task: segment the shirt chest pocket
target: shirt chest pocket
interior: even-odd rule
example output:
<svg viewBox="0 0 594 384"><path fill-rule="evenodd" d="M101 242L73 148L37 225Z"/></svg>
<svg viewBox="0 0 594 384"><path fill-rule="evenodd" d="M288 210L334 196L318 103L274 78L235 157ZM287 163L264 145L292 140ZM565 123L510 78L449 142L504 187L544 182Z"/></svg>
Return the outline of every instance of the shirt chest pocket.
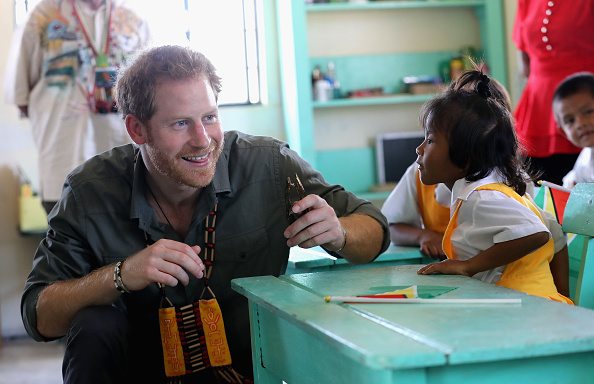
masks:
<svg viewBox="0 0 594 384"><path fill-rule="evenodd" d="M258 273L266 263L268 259L269 238L265 228L259 228L250 232L234 235L227 237L216 238L215 252L215 259L212 278L218 280L227 281L232 278L250 276Z"/></svg>

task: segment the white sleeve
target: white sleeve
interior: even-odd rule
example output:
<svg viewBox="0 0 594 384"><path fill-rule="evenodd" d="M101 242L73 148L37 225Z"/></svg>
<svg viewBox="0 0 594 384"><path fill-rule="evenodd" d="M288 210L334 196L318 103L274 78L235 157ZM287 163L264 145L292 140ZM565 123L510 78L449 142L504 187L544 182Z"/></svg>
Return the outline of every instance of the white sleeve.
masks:
<svg viewBox="0 0 594 384"><path fill-rule="evenodd" d="M38 22L40 17L37 13L37 9L41 7L39 4L29 15L25 24L17 30L14 34L10 53L7 62L7 70L5 78L5 100L18 106L25 105L29 105L29 97L30 93L40 79L42 74L42 69L43 55L41 45L41 34L40 30L42 27Z"/></svg>
<svg viewBox="0 0 594 384"><path fill-rule="evenodd" d="M466 242L479 249L486 249L494 244L522 238L538 232L549 232L545 224L528 208L519 202L498 191L482 190L471 193L466 201L460 207L458 219L458 229L463 235Z"/></svg>
<svg viewBox="0 0 594 384"><path fill-rule="evenodd" d="M574 183L589 183L594 182L594 157L592 153L592 148L588 147L582 150L575 164L573 169L575 177Z"/></svg>
<svg viewBox="0 0 594 384"><path fill-rule="evenodd" d="M410 225L421 228L422 224L420 213L418 206L416 182L416 178L417 164L411 164L394 189L383 204L381 211L387 219L389 224L401 223Z"/></svg>
<svg viewBox="0 0 594 384"><path fill-rule="evenodd" d="M576 175L575 170L572 170L566 174L563 178L563 186L570 189L574 187L576 183Z"/></svg>

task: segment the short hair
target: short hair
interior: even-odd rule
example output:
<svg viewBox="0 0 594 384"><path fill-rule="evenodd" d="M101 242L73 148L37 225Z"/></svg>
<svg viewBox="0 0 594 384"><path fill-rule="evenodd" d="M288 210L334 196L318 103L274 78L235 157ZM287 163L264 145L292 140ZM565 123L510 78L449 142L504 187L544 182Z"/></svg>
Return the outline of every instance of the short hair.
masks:
<svg viewBox="0 0 594 384"><path fill-rule="evenodd" d="M553 103L561 100L583 91L588 91L594 98L594 74L589 72L577 72L565 78L557 87L553 96Z"/></svg>
<svg viewBox="0 0 594 384"><path fill-rule="evenodd" d="M216 73L216 69L209 59L201 53L186 47L167 45L149 49L141 52L132 60L119 69L115 87L115 99L119 110L124 118L128 115L135 115L141 122L145 123L155 114L155 104L154 104L156 85L158 81L163 79L178 80L192 79L202 75L206 76L212 88L217 99L221 88L221 79Z"/></svg>

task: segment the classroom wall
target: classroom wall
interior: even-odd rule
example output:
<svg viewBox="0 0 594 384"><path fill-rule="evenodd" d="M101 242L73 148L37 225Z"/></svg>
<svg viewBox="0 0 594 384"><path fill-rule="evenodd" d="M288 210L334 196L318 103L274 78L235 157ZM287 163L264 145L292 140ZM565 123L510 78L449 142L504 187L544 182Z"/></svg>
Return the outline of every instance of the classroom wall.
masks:
<svg viewBox="0 0 594 384"><path fill-rule="evenodd" d="M37 155L28 121L19 118L16 106L6 105L4 92L0 93L0 259L0 336L5 337L21 336L25 334L20 317L20 297L26 277L31 267L32 257L40 239L35 237L22 237L18 232L17 194L18 190L18 167L22 168L37 187ZM221 107L220 113L224 129L238 129L249 133L269 135L284 139L285 135L281 115L279 79L277 58L274 0L263 0L265 13L264 24L264 49L270 59L265 65L265 75L269 84L264 105L241 107ZM4 90L4 76L7 58L13 33L13 1L0 0L0 90Z"/></svg>

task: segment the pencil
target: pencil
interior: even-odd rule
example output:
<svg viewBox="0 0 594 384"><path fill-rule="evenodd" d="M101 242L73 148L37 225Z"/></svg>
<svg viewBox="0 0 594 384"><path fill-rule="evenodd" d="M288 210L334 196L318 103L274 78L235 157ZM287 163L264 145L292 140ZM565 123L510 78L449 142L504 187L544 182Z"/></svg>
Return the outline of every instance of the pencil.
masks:
<svg viewBox="0 0 594 384"><path fill-rule="evenodd" d="M325 296L324 299L327 302L363 303L387 303L410 304L521 304L521 299L517 298L518 299L441 299L437 298L433 299L413 298L376 298L352 296Z"/></svg>
<svg viewBox="0 0 594 384"><path fill-rule="evenodd" d="M550 188L565 192L570 193L571 193L571 190L562 186L546 181L542 180L538 180L537 183L542 186L546 186Z"/></svg>

